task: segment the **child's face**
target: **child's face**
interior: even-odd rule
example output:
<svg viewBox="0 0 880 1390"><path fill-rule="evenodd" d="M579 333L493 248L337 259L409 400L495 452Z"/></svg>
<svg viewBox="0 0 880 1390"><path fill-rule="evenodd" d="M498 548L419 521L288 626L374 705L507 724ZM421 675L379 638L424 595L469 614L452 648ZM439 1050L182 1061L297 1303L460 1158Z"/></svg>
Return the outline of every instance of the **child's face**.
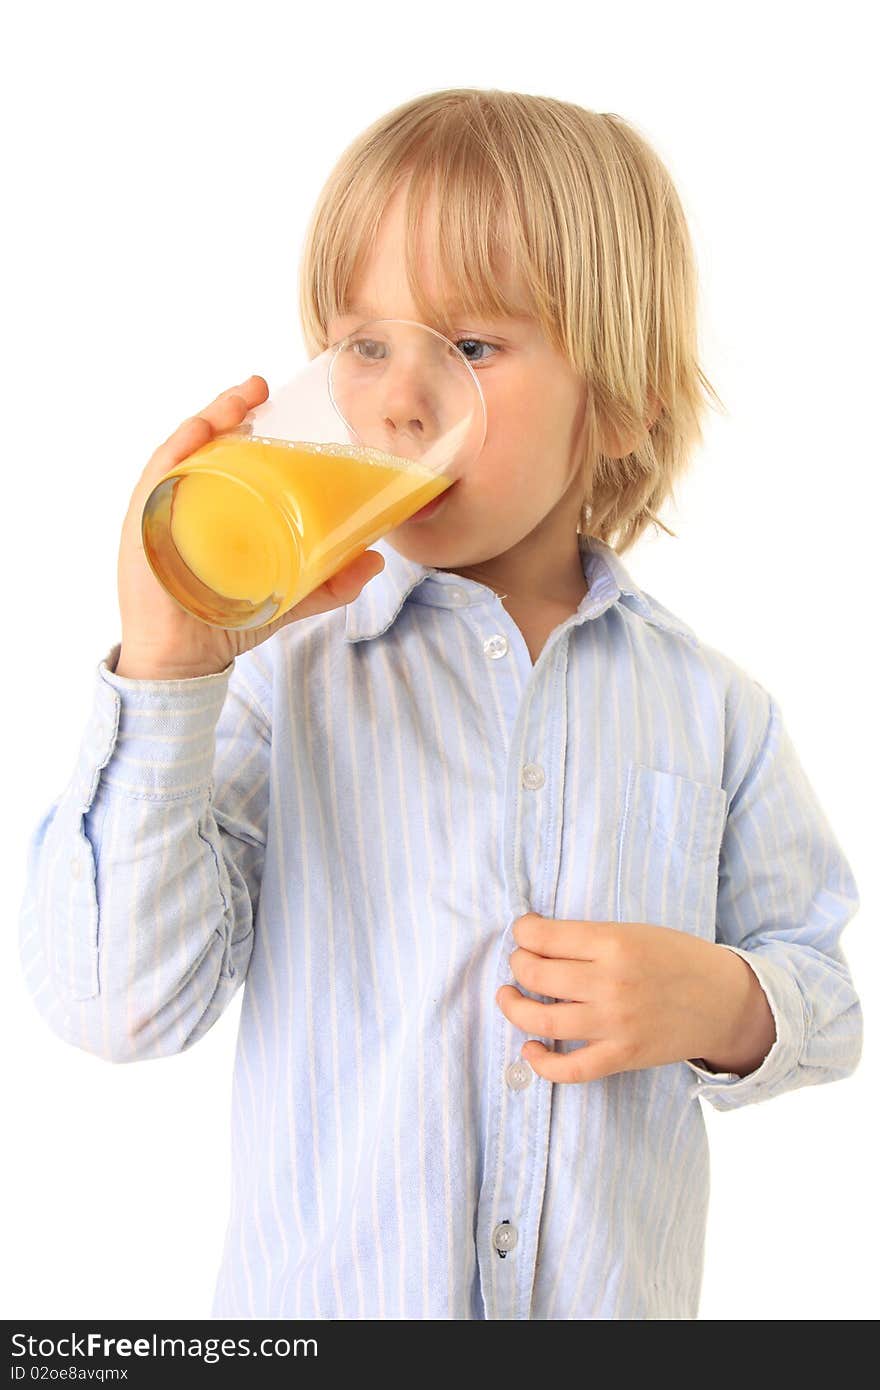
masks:
<svg viewBox="0 0 880 1390"><path fill-rule="evenodd" d="M448 334L472 364L487 403L487 433L482 451L434 515L417 522L407 521L388 533L387 541L406 558L442 569L473 565L502 554L540 527L542 535L569 536L574 543L583 492L581 445L585 384L547 341L535 319L492 320L467 312L455 318L455 329ZM327 326L333 343L371 317L420 319L407 286L403 252L403 193L401 189L385 211L371 261L351 288L351 303L376 311L334 318ZM432 297L440 297L431 267L422 263L422 284ZM479 344L463 343L462 339L479 339Z"/></svg>

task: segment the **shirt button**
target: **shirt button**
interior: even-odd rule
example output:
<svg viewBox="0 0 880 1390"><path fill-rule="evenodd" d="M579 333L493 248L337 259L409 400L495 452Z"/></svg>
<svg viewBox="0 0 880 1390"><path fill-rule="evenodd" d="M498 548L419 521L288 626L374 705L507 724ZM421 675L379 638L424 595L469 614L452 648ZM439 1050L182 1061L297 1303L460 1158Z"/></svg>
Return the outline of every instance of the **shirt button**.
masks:
<svg viewBox="0 0 880 1390"><path fill-rule="evenodd" d="M529 789L538 789L544 784L545 780L544 771L540 765L533 763L527 763L522 770L522 785Z"/></svg>
<svg viewBox="0 0 880 1390"><path fill-rule="evenodd" d="M521 1090L528 1086L531 1082L533 1074L532 1068L521 1059L514 1062L507 1068L506 1079L509 1086L515 1090Z"/></svg>
<svg viewBox="0 0 880 1390"><path fill-rule="evenodd" d="M495 634L486 640L483 644L483 649L487 656L493 659L497 659L507 654L509 647L508 639L502 634Z"/></svg>
<svg viewBox="0 0 880 1390"><path fill-rule="evenodd" d="M494 1247L502 1257L515 1247L518 1237L517 1229L508 1221L497 1224L493 1231L492 1240Z"/></svg>
<svg viewBox="0 0 880 1390"><path fill-rule="evenodd" d="M456 605L460 606L467 603L467 596L465 592L461 587L455 586L449 586L448 592L451 602Z"/></svg>
<svg viewBox="0 0 880 1390"><path fill-rule="evenodd" d="M81 878L82 868L80 859L75 857L70 860L70 875L76 879Z"/></svg>

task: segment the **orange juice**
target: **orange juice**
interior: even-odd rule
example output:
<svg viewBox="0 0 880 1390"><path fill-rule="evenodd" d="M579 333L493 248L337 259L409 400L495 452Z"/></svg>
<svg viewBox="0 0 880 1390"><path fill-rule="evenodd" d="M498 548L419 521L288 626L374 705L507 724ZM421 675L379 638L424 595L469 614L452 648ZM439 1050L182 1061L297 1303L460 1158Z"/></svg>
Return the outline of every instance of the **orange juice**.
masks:
<svg viewBox="0 0 880 1390"><path fill-rule="evenodd" d="M447 474L432 473L416 462L359 445L317 444L225 435L202 447L164 478L145 508L143 530L146 554L162 583L191 613L222 626L255 626L281 615L378 539L448 488L454 480ZM171 481L164 511L152 499Z"/></svg>

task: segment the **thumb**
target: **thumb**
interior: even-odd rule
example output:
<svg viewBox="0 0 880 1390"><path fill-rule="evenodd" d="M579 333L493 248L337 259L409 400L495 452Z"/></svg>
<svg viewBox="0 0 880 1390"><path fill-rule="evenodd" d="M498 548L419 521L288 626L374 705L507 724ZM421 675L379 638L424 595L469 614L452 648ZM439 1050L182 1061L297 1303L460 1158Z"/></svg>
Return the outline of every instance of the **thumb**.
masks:
<svg viewBox="0 0 880 1390"><path fill-rule="evenodd" d="M333 575L313 592L319 593L323 590L332 601L333 607L340 607L352 602L357 598L367 583L381 573L385 566L385 561L380 552L368 550ZM279 627L284 626L301 618L300 604L298 603L277 621Z"/></svg>
<svg viewBox="0 0 880 1390"><path fill-rule="evenodd" d="M341 604L353 601L369 581L378 576L385 567L385 560L379 551L366 550L341 571L331 577L333 588Z"/></svg>

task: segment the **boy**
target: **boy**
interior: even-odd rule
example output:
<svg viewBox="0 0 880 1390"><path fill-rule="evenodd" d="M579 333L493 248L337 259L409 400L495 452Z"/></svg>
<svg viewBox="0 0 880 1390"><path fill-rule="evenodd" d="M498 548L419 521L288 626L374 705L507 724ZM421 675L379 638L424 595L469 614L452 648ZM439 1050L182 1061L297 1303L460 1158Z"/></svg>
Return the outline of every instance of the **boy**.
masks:
<svg viewBox="0 0 880 1390"><path fill-rule="evenodd" d="M123 601L123 639L99 665L94 716L72 781L33 834L21 934L22 965L39 1011L66 1041L118 1062L172 1055L198 1042L244 983L233 1097L231 1208L212 1312L218 1317L533 1319L697 1317L708 1194L707 1144L699 1097L725 1110L850 1074L861 1055L861 1010L838 939L859 904L853 875L799 763L772 695L633 582L610 538L626 549L655 517L700 435L693 265L681 206L657 155L619 118L516 93L450 90L419 98L380 119L346 151L320 197L303 256L301 311L310 354L378 316L426 321L467 352L487 399L489 431L480 459L428 518L411 518L376 544L385 565L351 602L291 620L263 649L177 667L151 663L131 635L160 593ZM226 429L266 392L254 378L196 417ZM390 425L422 424L430 405L404 384L387 400Z"/></svg>

